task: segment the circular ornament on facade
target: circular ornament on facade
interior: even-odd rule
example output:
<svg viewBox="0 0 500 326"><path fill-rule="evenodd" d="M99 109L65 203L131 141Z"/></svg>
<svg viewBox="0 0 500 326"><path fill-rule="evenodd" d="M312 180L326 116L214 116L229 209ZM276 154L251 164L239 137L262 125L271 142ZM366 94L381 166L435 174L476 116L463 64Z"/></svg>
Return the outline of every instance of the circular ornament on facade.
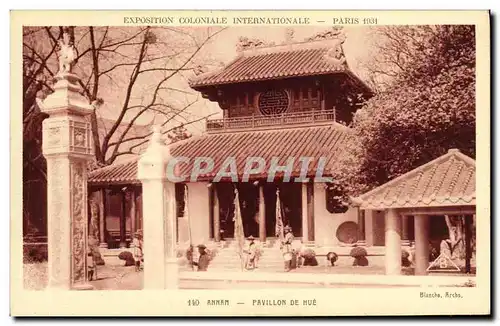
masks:
<svg viewBox="0 0 500 326"><path fill-rule="evenodd" d="M285 113L288 109L290 104L290 100L288 94L285 90L269 90L264 92L259 95L258 102L258 107L260 112L264 115L277 115Z"/></svg>
<svg viewBox="0 0 500 326"><path fill-rule="evenodd" d="M343 243L350 244L356 243L358 240L358 227L357 223L351 221L347 221L339 225L336 232L336 236L339 241Z"/></svg>

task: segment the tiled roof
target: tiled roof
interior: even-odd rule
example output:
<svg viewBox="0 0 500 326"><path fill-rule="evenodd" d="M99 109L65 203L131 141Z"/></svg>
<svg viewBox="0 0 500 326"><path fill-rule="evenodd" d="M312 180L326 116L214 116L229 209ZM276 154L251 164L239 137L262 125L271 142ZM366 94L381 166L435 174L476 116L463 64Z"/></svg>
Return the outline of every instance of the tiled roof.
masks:
<svg viewBox="0 0 500 326"><path fill-rule="evenodd" d="M292 47L285 45L252 50L247 50L221 70L201 75L190 81L190 86L196 89L203 86L228 84L232 83L258 81L273 79L280 79L299 76L305 76L329 74L348 71L347 65L335 61L327 58L327 52L332 49L332 45L327 42L312 42L298 44L299 46Z"/></svg>
<svg viewBox="0 0 500 326"><path fill-rule="evenodd" d="M171 145L170 151L172 156L190 158L190 164L178 163L179 171L182 175L189 175L191 171L191 165L195 157L211 157L214 161L215 165L212 173L201 176L198 180L212 180L227 156L236 158L238 172L240 177L248 157L261 157L265 159L267 166L265 170L267 172L272 157L279 157L278 164L285 165L288 157L295 157L295 162L292 176L300 175L301 162L297 158L304 156L314 158L309 165L308 176L315 176L319 157L326 157L326 165L323 175L329 175L331 170L344 149L344 145L348 139L350 133L348 128L335 123L329 123L328 125L302 128L292 128L288 129L214 134L207 134L193 138ZM141 183L137 178L137 157L133 160L92 171L89 175L89 184L122 184ZM266 173L261 174L252 174L250 178L258 178L267 177ZM277 173L277 177L283 176L281 173ZM223 182L231 179L222 179Z"/></svg>
<svg viewBox="0 0 500 326"><path fill-rule="evenodd" d="M410 208L440 207L447 206L476 205L475 187L475 160L452 148L448 153L409 172L358 197L355 201L359 202L362 209Z"/></svg>

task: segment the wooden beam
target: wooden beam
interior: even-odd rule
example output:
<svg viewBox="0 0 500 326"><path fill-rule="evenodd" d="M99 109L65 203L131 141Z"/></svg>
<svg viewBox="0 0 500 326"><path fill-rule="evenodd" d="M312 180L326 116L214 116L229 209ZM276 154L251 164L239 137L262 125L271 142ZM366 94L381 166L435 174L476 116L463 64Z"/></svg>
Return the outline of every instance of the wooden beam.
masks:
<svg viewBox="0 0 500 326"><path fill-rule="evenodd" d="M259 205L258 211L259 229L259 239L263 244L266 240L266 236L267 230L266 230L265 205L264 188L264 184L258 184L257 187L258 187Z"/></svg>
<svg viewBox="0 0 500 326"><path fill-rule="evenodd" d="M212 195L212 207L211 211L213 216L213 220L214 238L216 242L220 242L221 238L220 237L220 212L218 196L217 189L217 185L216 183L212 183L211 191Z"/></svg>
<svg viewBox="0 0 500 326"><path fill-rule="evenodd" d="M308 234L308 240L311 241L315 241L315 234L314 229L315 231L314 218L314 184L315 183L311 182L307 184L307 212Z"/></svg>
<svg viewBox="0 0 500 326"><path fill-rule="evenodd" d="M119 246L122 248L126 248L126 192L122 190L121 195L122 203L120 221L119 225L120 227L120 242Z"/></svg>
<svg viewBox="0 0 500 326"><path fill-rule="evenodd" d="M106 241L106 218L107 214L106 199L106 190L102 188L99 191L99 224L100 228L99 233L100 238L99 241L100 242L99 246L103 248L107 248L109 246L108 245Z"/></svg>
<svg viewBox="0 0 500 326"><path fill-rule="evenodd" d="M131 202L130 209L131 231L132 237L137 230L136 215L136 189L134 188L132 188L128 191L130 191L130 198Z"/></svg>
<svg viewBox="0 0 500 326"><path fill-rule="evenodd" d="M475 206L452 206L448 207L444 206L445 207L439 207L417 208L403 208L399 209L401 215L417 215L421 214L430 215L470 215L475 214L476 211Z"/></svg>
<svg viewBox="0 0 500 326"><path fill-rule="evenodd" d="M472 224L472 216L470 215L465 215L465 224L465 255L466 253L465 262L465 272L469 274L470 272L471 274L471 267L472 249L471 244L472 236L472 232L471 228Z"/></svg>

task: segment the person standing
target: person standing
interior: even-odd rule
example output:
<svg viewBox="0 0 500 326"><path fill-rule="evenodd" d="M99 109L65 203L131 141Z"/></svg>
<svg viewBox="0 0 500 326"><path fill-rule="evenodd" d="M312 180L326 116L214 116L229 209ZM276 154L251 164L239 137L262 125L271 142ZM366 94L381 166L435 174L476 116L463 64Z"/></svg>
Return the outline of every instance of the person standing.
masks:
<svg viewBox="0 0 500 326"><path fill-rule="evenodd" d="M292 258L293 252L292 243L294 239L292 232L292 230L290 226L286 226L284 229L284 237L282 240L282 244L281 246L284 259L284 266L285 272L286 272L290 271L291 267Z"/></svg>
<svg viewBox="0 0 500 326"><path fill-rule="evenodd" d="M196 270L201 271L207 271L210 259L206 251L206 246L202 244L200 245L198 245L199 257L198 262L194 262L193 260L193 265L197 266L199 268Z"/></svg>
<svg viewBox="0 0 500 326"><path fill-rule="evenodd" d="M250 241L248 246L248 250L246 251L247 257L245 266L248 270L257 268L257 250L256 246L255 239L252 235L246 239Z"/></svg>
<svg viewBox="0 0 500 326"><path fill-rule="evenodd" d="M134 235L133 243L134 247L133 253L134 255L135 265L135 269L136 271L140 271L141 267L141 263L143 260L143 242L142 231L138 230Z"/></svg>
<svg viewBox="0 0 500 326"><path fill-rule="evenodd" d="M94 250L92 246L89 246L88 248L87 259L87 268L88 274L87 274L89 282L90 280L91 282L94 278L94 273L97 280L96 264L94 252Z"/></svg>

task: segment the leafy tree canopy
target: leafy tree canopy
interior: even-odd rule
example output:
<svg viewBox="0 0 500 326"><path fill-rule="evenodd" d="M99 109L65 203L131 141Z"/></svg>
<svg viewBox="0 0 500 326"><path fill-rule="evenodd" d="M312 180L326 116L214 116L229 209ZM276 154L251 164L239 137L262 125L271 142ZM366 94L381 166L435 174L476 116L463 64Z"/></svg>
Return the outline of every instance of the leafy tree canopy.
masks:
<svg viewBox="0 0 500 326"><path fill-rule="evenodd" d="M358 195L390 180L444 154L451 148L457 148L467 155L475 158L475 39L474 26L434 26L428 27L413 26L396 28L411 29L406 34L407 40L412 49L411 56L405 56L404 60L398 61L400 54L394 47L393 59L399 67L386 88L367 102L365 106L356 112L353 122L353 139L348 152L343 159L339 172L338 178L348 185L351 195Z"/></svg>

